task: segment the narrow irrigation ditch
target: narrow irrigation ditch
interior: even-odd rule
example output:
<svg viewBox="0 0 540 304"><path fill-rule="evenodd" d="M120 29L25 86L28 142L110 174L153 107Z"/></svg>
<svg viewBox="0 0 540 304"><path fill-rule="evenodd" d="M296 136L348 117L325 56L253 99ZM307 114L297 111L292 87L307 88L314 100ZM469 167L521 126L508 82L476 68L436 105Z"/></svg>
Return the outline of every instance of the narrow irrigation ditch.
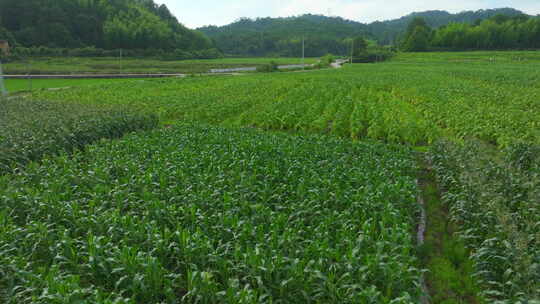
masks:
<svg viewBox="0 0 540 304"><path fill-rule="evenodd" d="M423 267L427 272L423 275L421 283L424 295L422 299L422 304L454 304L468 303L476 304L485 302L479 297L480 291L473 274L473 263L469 258L469 252L463 243L456 234L458 230L457 224L452 221L449 209L442 200L441 191L438 186L435 174L425 153L421 153L418 158L420 167L418 182L420 193L417 201L421 206L421 212L418 226L417 235L420 259Z"/></svg>

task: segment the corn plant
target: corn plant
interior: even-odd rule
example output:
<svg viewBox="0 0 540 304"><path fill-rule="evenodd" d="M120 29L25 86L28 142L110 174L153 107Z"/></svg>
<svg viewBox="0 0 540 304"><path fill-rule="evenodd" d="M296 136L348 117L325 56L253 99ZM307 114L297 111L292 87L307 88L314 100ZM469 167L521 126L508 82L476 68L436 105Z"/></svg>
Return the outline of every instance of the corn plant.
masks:
<svg viewBox="0 0 540 304"><path fill-rule="evenodd" d="M472 258L475 263L477 275L484 288L484 295L495 303L537 303L540 297L540 211L538 202L540 202L540 158L534 151L539 149L529 145L522 144L510 147L505 151L506 157L499 157L482 144L471 142L463 146L442 142L433 147L433 160L439 179L446 191L444 199L450 208L453 218L461 227L460 235L472 250Z"/></svg>
<svg viewBox="0 0 540 304"><path fill-rule="evenodd" d="M70 151L81 149L86 145L103 138L115 138L136 130L153 128L158 124L155 115L145 115L130 111L120 110L109 107L98 107L86 105L68 104L61 104L50 102L36 102L20 99L0 99L0 127L2 131L0 135L0 174L14 170L31 161L37 161L47 155L52 155L65 151Z"/></svg>
<svg viewBox="0 0 540 304"><path fill-rule="evenodd" d="M466 61L462 53L421 56L402 55L389 62L376 65L357 65L338 70L318 71L307 73L280 73L269 75L245 75L241 77L206 77L115 83L99 86L91 86L59 91L42 91L33 93L33 97L40 100L71 101L92 104L121 104L158 114L163 121L186 120L214 124L256 127L271 130L280 130L330 134L345 138L382 140L386 142L425 145L443 137L458 141L474 138L505 148L517 142L540 143L540 105L537 101L540 94L539 78L540 60L533 53L526 64L514 61L503 61L495 65L489 62L490 53L467 54Z"/></svg>
<svg viewBox="0 0 540 304"><path fill-rule="evenodd" d="M294 136L241 129L227 129L187 124L127 136L119 140L90 145L85 150L45 159L41 165L33 164L23 171L0 178L0 301L4 303L69 303L76 302L129 303L417 303L420 291L418 285L420 274L412 235L417 211L414 157L408 148L379 144L358 143L317 136Z"/></svg>

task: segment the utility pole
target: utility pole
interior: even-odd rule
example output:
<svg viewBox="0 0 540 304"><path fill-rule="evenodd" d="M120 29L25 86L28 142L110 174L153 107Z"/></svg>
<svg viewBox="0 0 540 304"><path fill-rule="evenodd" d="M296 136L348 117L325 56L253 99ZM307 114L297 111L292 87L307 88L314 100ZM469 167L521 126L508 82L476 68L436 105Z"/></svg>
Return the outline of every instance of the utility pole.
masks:
<svg viewBox="0 0 540 304"><path fill-rule="evenodd" d="M8 92L7 91L4 84L4 77L2 68L2 64L0 61L0 92L2 97L7 97Z"/></svg>
<svg viewBox="0 0 540 304"><path fill-rule="evenodd" d="M31 64L29 60L27 63L27 72L28 86L28 90L31 91L32 91L33 88L32 83L32 79L30 75L31 71Z"/></svg>
<svg viewBox="0 0 540 304"><path fill-rule="evenodd" d="M305 70L305 38L303 35L302 42L302 70Z"/></svg>
<svg viewBox="0 0 540 304"><path fill-rule="evenodd" d="M350 63L353 64L353 60L354 48L354 38L352 38L351 45L351 54Z"/></svg>
<svg viewBox="0 0 540 304"><path fill-rule="evenodd" d="M119 62L120 68L120 74L122 74L123 67L122 66L122 54L123 56L122 51L122 49L120 49L120 58Z"/></svg>

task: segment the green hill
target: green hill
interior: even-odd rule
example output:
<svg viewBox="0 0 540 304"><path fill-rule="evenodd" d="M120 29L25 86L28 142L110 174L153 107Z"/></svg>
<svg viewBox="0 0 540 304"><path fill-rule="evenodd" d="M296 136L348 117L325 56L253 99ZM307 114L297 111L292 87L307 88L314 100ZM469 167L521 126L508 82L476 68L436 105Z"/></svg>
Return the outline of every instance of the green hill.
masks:
<svg viewBox="0 0 540 304"><path fill-rule="evenodd" d="M399 36L405 32L408 23L415 17L423 17L429 25L435 28L455 22L473 23L499 14L511 16L522 15L521 11L509 8L484 10L469 11L453 14L443 11L429 11L410 14L398 19L367 24L336 17L330 17L309 14L300 16L281 18L265 18L251 19L243 18L231 24L219 27L213 26L204 27L199 29L214 41L217 47L227 54L257 56L266 55L299 56L301 52L301 43L302 37L306 37L306 56L321 56L326 53L330 53L343 55L348 53L351 37L362 35L378 41L382 44L393 44Z"/></svg>
<svg viewBox="0 0 540 304"><path fill-rule="evenodd" d="M151 0L112 0L108 1L100 0L1 0L0 5L0 39L10 40L11 44L27 47L45 46L51 48L71 48L94 47L106 49L150 49L194 51L213 48L211 41L201 33L187 28L178 22L165 5L157 5Z"/></svg>
<svg viewBox="0 0 540 304"><path fill-rule="evenodd" d="M347 53L349 43L347 43L346 38L361 35L369 36L367 26L357 22L348 20L338 17L329 17L308 14L302 16L282 18L259 18L254 20L243 18L231 24L222 27L210 26L198 29L214 40L219 48L226 54L258 56L265 55L297 56L301 55L302 37L306 39L306 56L321 56L327 53L340 54Z"/></svg>

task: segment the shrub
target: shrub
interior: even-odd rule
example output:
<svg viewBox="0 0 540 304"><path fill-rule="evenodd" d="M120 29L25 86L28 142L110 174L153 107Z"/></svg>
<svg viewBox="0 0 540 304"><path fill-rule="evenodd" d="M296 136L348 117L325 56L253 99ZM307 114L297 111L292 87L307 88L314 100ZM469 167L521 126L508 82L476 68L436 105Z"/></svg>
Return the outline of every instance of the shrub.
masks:
<svg viewBox="0 0 540 304"><path fill-rule="evenodd" d="M329 67L334 61L335 63L335 58L332 54L328 54L324 56L320 59L320 61L315 66L315 68L322 68Z"/></svg>
<svg viewBox="0 0 540 304"><path fill-rule="evenodd" d="M257 72L267 73L272 72L274 72L278 70L278 64L274 61L270 61L268 64L262 65L258 67L257 68Z"/></svg>

